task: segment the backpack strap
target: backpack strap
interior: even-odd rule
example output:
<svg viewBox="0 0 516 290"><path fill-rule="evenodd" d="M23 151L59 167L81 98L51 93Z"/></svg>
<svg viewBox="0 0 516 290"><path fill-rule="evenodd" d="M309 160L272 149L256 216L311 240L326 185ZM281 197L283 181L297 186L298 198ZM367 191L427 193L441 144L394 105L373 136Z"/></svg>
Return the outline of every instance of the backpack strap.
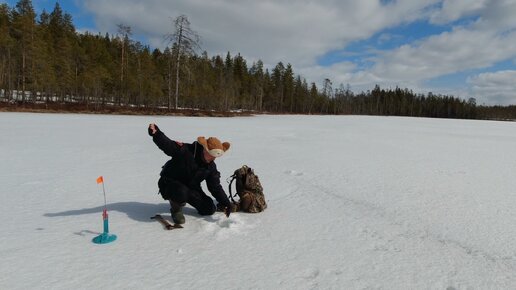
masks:
<svg viewBox="0 0 516 290"><path fill-rule="evenodd" d="M229 196L232 202L235 203L235 200L234 200L231 187L233 182L236 178L236 174L232 174L234 175L230 176L231 180L229 182ZM237 194L238 193L235 193L235 197Z"/></svg>

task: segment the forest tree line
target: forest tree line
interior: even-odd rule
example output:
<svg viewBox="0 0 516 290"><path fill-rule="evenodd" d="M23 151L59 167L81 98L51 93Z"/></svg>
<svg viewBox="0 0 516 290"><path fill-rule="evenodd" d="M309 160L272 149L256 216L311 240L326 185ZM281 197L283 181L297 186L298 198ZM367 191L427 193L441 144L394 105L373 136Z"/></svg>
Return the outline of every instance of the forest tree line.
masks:
<svg viewBox="0 0 516 290"><path fill-rule="evenodd" d="M177 107L219 111L240 110L281 113L320 114L361 114L461 118L516 119L516 106L504 107L477 106L475 99L464 100L451 96L428 94L418 94L408 89L396 88L383 89L378 86L365 92L353 93L348 85L333 86L331 80L326 79L320 87L295 74L292 65L280 62L270 70L259 60L250 64L239 54L231 54L211 56L205 51L200 54L181 50L181 45L171 37L167 47L162 51L150 47L132 39L130 26L118 23L118 33L114 35L104 34L77 33L73 24L71 15L63 11L57 2L50 13L43 11L38 17L30 0L21 0L13 7L0 3L0 99L5 103L78 103L86 105L93 109L104 106L115 106L147 108ZM173 94L178 94L178 99L172 100Z"/></svg>

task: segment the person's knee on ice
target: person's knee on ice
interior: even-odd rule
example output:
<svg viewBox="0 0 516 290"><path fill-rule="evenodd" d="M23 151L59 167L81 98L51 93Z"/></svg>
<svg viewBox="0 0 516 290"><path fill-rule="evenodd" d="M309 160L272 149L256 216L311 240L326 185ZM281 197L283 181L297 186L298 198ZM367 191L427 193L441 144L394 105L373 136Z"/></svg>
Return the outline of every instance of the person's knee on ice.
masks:
<svg viewBox="0 0 516 290"><path fill-rule="evenodd" d="M209 215L213 215L216 211L216 207L212 202L211 206L208 205L204 207L198 209L198 212L199 214L204 216Z"/></svg>

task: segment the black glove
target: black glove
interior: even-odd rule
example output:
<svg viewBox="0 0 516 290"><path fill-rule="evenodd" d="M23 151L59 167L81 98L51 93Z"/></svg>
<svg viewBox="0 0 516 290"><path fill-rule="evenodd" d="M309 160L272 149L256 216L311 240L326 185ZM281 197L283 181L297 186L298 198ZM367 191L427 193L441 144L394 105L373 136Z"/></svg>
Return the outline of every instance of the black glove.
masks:
<svg viewBox="0 0 516 290"><path fill-rule="evenodd" d="M224 214L225 212L226 217L229 217L231 213L232 211L233 213L233 208L234 208L233 204L229 203L228 206L227 204L224 210Z"/></svg>
<svg viewBox="0 0 516 290"><path fill-rule="evenodd" d="M151 129L150 126L149 124L148 131L149 136L154 136L159 130L158 126L154 124L154 126L156 130L157 131L153 134Z"/></svg>

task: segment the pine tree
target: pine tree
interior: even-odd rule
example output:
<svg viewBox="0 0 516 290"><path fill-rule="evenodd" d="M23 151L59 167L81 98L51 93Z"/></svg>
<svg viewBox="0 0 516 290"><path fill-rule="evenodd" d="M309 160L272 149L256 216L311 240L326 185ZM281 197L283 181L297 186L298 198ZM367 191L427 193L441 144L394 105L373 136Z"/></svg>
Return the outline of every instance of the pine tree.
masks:
<svg viewBox="0 0 516 290"><path fill-rule="evenodd" d="M52 93L56 91L57 83L53 65L53 55L54 47L51 45L53 41L50 31L50 16L44 9L39 19L38 35L36 45L37 49L35 54L38 56L35 59L35 72L34 76L35 80L35 86L41 95L41 99L47 104L52 99Z"/></svg>
<svg viewBox="0 0 516 290"><path fill-rule="evenodd" d="M0 91L0 96L6 98L10 101L12 86L12 74L13 66L12 51L15 45L15 40L11 36L9 31L12 26L11 11L7 4L3 3L4 4L0 4Z"/></svg>
<svg viewBox="0 0 516 290"><path fill-rule="evenodd" d="M312 114L312 112L314 105L318 98L318 91L315 83L313 81L311 85L309 97L308 114Z"/></svg>
<svg viewBox="0 0 516 290"><path fill-rule="evenodd" d="M73 50L75 39L75 30L73 26L71 16L68 14L63 12L58 2L56 2L54 9L49 16L49 30L51 37L52 56L55 78L57 83L56 92L60 97L61 101L64 102L67 97L71 97L73 91L75 87L74 83L75 77L75 70L73 62Z"/></svg>
<svg viewBox="0 0 516 290"><path fill-rule="evenodd" d="M279 62L274 68L271 75L272 80L274 88L273 105L274 111L279 112L281 112L283 107L284 97L284 76L285 68L282 62Z"/></svg>
<svg viewBox="0 0 516 290"><path fill-rule="evenodd" d="M285 103L281 109L282 111L286 111L287 109L291 113L293 112L294 98L294 73L292 67L290 63L288 63L283 75L283 91L284 89L283 95L285 99Z"/></svg>
<svg viewBox="0 0 516 290"><path fill-rule="evenodd" d="M214 82L215 80L214 89L214 95L216 99L213 102L213 108L221 110L226 108L225 101L225 90L226 86L225 75L225 67L224 62L221 56L218 55L212 58L212 66L214 70Z"/></svg>
<svg viewBox="0 0 516 290"><path fill-rule="evenodd" d="M27 93L31 94L32 90L29 86L32 80L32 63L34 55L34 42L36 26L36 14L32 5L32 1L28 0L21 0L16 4L16 8L13 12L13 31L14 37L17 41L17 51L19 52L18 59L18 71L19 73L17 82L18 92L19 95L21 89L21 101L25 103Z"/></svg>
<svg viewBox="0 0 516 290"><path fill-rule="evenodd" d="M264 89L265 83L263 67L263 61L259 60L253 64L250 70L250 74L253 80L251 90L251 95L254 95L254 105L253 109L255 110L262 111L263 107L263 100L265 88Z"/></svg>

